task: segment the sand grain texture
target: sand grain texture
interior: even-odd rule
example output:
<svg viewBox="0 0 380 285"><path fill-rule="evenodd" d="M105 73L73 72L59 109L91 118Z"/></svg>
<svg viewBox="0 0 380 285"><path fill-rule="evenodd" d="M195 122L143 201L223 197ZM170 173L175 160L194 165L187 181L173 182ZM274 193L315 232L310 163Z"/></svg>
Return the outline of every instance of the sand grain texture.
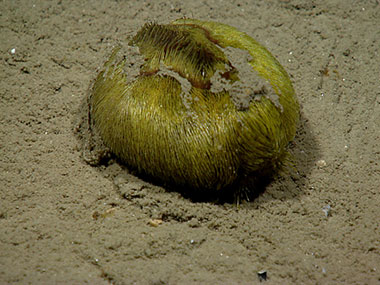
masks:
<svg viewBox="0 0 380 285"><path fill-rule="evenodd" d="M380 80L380 5L378 1L269 1L255 1L253 5L243 1L194 1L188 3L160 1L149 2L121 1L3 1L0 10L0 122L0 283L39 284L55 283L128 284L135 282L142 284L243 284L259 282L257 271L266 270L269 277L266 284L292 283L323 284L336 282L378 284L380 280L379 182L380 178ZM167 22L184 16L222 22L245 32L268 48L290 74L302 108L299 130L291 149L296 158L298 172L273 181L255 201L242 203L239 208L231 204L194 203L179 194L141 180L115 162L96 168L85 163L81 156L80 138L75 134L82 104L92 81L116 44L135 32L147 21Z"/></svg>

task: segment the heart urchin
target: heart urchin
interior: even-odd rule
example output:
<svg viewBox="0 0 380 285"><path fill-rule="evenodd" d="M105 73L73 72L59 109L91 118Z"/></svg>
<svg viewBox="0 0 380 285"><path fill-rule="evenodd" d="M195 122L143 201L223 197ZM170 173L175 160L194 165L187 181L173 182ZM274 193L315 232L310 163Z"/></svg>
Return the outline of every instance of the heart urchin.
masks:
<svg viewBox="0 0 380 285"><path fill-rule="evenodd" d="M299 107L288 74L273 56L262 46L250 37L234 28L223 24L189 19L179 19L167 25L147 24L130 40L127 46L116 48L95 81L90 98L90 103L92 122L106 145L112 152L129 166L163 182L188 189L220 192L224 189L238 190L247 185L246 181L253 181L259 176L278 172L289 159L287 145L294 137L299 114Z"/></svg>

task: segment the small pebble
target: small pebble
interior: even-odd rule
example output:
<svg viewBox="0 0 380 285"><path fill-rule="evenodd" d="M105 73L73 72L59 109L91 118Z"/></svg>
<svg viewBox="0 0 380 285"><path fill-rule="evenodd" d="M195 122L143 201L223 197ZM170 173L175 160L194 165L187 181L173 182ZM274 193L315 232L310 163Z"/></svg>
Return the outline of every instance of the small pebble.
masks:
<svg viewBox="0 0 380 285"><path fill-rule="evenodd" d="M150 219L148 223L150 226L157 227L163 223L164 222L160 219Z"/></svg>
<svg viewBox="0 0 380 285"><path fill-rule="evenodd" d="M320 168L322 168L326 166L327 164L325 160L320 160L316 162L316 165Z"/></svg>
<svg viewBox="0 0 380 285"><path fill-rule="evenodd" d="M325 214L326 217L330 216L329 215L330 209L331 211L331 206L329 205L327 205L323 207L322 210Z"/></svg>
<svg viewBox="0 0 380 285"><path fill-rule="evenodd" d="M262 281L266 281L267 279L267 272L264 270L262 270L257 273L260 283Z"/></svg>

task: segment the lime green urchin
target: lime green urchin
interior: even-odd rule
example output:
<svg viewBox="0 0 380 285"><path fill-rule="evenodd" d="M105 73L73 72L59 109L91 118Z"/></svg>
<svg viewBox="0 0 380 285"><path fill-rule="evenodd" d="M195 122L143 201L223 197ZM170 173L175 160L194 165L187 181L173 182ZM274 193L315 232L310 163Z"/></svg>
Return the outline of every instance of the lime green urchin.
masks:
<svg viewBox="0 0 380 285"><path fill-rule="evenodd" d="M239 189L239 183L262 174L275 173L288 161L287 145L294 137L299 114L299 107L289 76L280 64L268 51L249 36L228 25L191 19L179 19L167 25L160 25L153 23L146 24L128 43L128 48L134 48L141 57L141 63L131 62L131 58L127 56L119 60L120 50L116 48L95 81L90 99L91 115L94 124L104 142L116 156L139 172L147 174L165 183L189 189L215 191L230 188ZM243 80L244 74L240 74L227 55L226 48L245 51L251 58L245 62L249 68L270 84L277 97L277 102L263 95L258 101L253 95L246 108L238 108L231 98L235 89L228 89ZM133 65L138 65L138 73L134 75L125 71ZM213 90L217 80L223 86L218 91Z"/></svg>

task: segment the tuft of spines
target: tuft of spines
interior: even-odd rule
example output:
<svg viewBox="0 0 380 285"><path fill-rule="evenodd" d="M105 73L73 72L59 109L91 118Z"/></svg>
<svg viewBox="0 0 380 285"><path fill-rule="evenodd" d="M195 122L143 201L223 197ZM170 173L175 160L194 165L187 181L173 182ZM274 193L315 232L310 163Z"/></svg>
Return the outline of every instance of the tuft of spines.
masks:
<svg viewBox="0 0 380 285"><path fill-rule="evenodd" d="M164 63L169 68L176 72L188 80L195 88L210 89L210 80L214 73L218 70L225 72L230 63L221 48L210 41L207 37L203 29L186 26L161 25L154 23L148 23L133 37L129 44L137 46L144 57L146 61L142 69L142 74L155 74L160 68L160 63Z"/></svg>

